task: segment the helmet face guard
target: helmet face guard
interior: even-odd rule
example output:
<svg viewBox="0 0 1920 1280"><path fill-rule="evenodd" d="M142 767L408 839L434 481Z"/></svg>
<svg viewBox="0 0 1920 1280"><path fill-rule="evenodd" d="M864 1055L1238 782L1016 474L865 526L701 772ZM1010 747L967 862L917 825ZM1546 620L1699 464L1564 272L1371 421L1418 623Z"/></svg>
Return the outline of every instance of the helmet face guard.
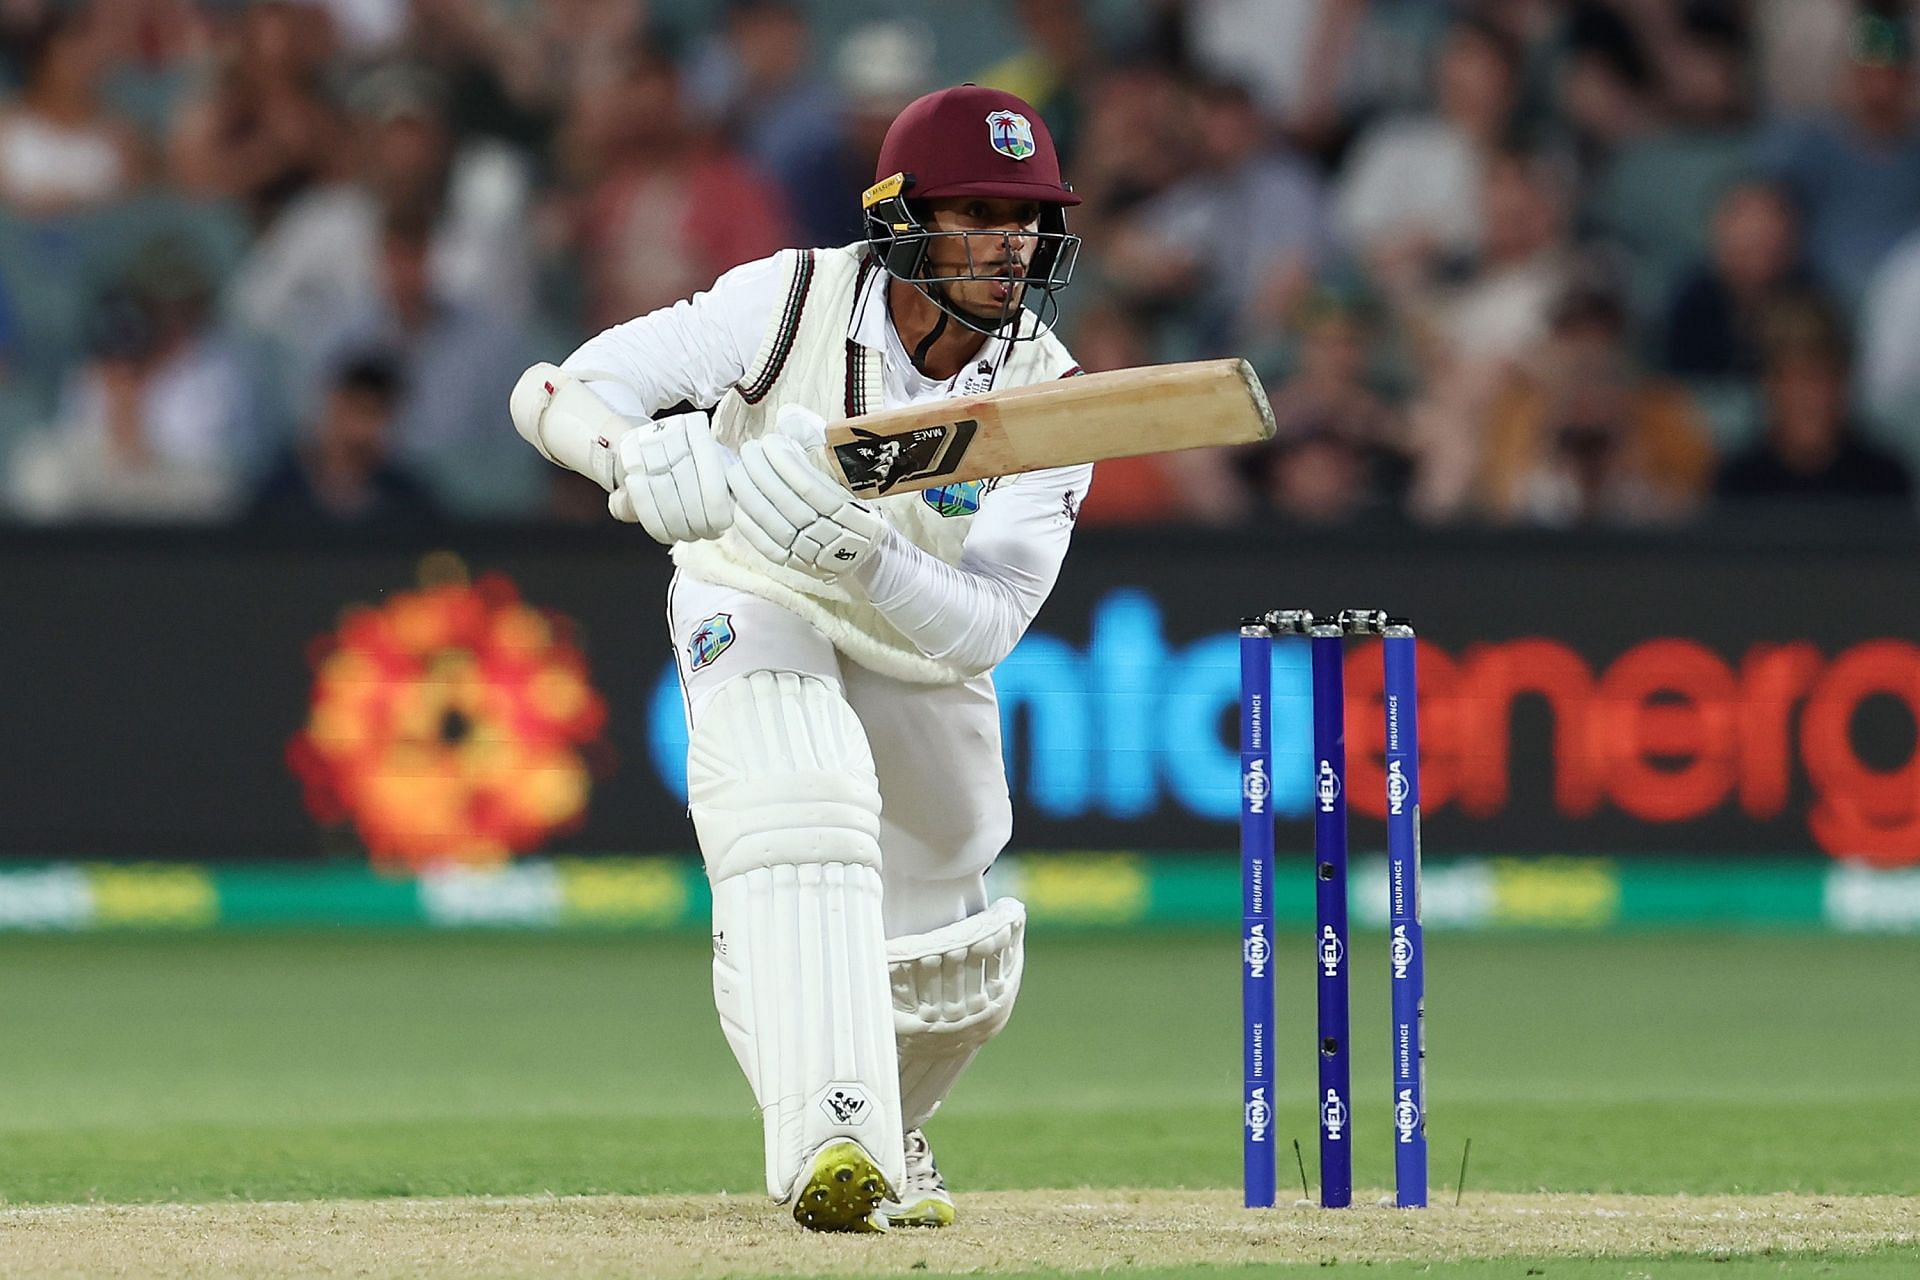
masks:
<svg viewBox="0 0 1920 1280"><path fill-rule="evenodd" d="M863 196L868 246L890 276L913 286L955 323L980 334L1026 341L1038 337L1041 327L1022 335L1016 323L1029 297L1038 294L1034 310L1043 324L1050 323L1058 308L1057 293L1070 283L1081 241L1067 229L1064 205L1042 202L1037 230L1015 233L996 230L935 230L926 226L905 194L913 185L912 175L901 172L873 186ZM958 307L946 286L969 282L995 282L1012 286L997 315L981 315ZM932 244L937 240L958 240L965 251L965 268L957 274L928 275ZM1036 240L1032 259L1016 273L1000 268L1007 261L1006 242L1015 235ZM1013 334L1001 333L1012 322ZM998 269L981 270L982 262Z"/></svg>

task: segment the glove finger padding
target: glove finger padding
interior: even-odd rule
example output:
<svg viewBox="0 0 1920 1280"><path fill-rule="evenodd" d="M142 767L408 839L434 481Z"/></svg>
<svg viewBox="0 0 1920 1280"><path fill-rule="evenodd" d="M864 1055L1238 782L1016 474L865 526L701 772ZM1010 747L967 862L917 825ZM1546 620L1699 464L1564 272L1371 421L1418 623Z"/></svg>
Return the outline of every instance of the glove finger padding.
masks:
<svg viewBox="0 0 1920 1280"><path fill-rule="evenodd" d="M777 541L749 513L747 503L739 502L736 508L740 518L736 520L734 527L755 551L772 563L780 565L789 564L791 557L789 544Z"/></svg>
<svg viewBox="0 0 1920 1280"><path fill-rule="evenodd" d="M669 543L720 537L733 521L732 503L725 484L726 460L703 414L689 413L667 417L622 438L617 445L617 462L627 497L619 503L609 502L609 510L617 518L641 522L656 540Z"/></svg>
<svg viewBox="0 0 1920 1280"><path fill-rule="evenodd" d="M797 499L814 513L831 517L835 515L848 503L854 501L853 494L821 471L809 460L799 444L786 435L768 439L765 455L774 472L786 483Z"/></svg>
<svg viewBox="0 0 1920 1280"><path fill-rule="evenodd" d="M744 537L771 561L824 578L833 578L857 566L883 531L881 518L830 477L813 466L794 440L778 435L751 440L741 451L740 464L728 472Z"/></svg>
<svg viewBox="0 0 1920 1280"><path fill-rule="evenodd" d="M646 460L648 485L662 514L662 521L676 542L696 540L700 535L696 527L700 511L700 492L691 474L691 461L683 433L660 433L643 443L643 455Z"/></svg>
<svg viewBox="0 0 1920 1280"><path fill-rule="evenodd" d="M777 480L764 458L762 442L754 439L741 448L739 463L728 472L729 485L743 525L750 524L783 552L793 544L801 526L787 516L766 491L760 477L764 475L771 484ZM812 512L803 515L803 522L810 520Z"/></svg>
<svg viewBox="0 0 1920 1280"><path fill-rule="evenodd" d="M795 530L805 530L824 511L793 485L793 473L812 470L793 442L783 437L771 436L753 442L750 454L743 450L742 460L755 487Z"/></svg>
<svg viewBox="0 0 1920 1280"><path fill-rule="evenodd" d="M651 429L642 428L621 438L616 447L618 464L623 475L628 475L645 470L646 465L644 447L644 442L652 433Z"/></svg>
<svg viewBox="0 0 1920 1280"><path fill-rule="evenodd" d="M644 478L636 478L635 484L622 484L609 494L608 507L610 514L616 519L626 523L640 523L654 541L669 545L673 540L660 521L659 513L646 492Z"/></svg>

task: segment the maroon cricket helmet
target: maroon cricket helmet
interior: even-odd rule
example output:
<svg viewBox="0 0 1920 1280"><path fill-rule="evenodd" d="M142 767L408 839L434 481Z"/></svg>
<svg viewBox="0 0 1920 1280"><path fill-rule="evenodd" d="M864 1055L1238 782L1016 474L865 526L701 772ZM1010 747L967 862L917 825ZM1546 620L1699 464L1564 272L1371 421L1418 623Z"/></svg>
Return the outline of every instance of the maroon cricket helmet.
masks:
<svg viewBox="0 0 1920 1280"><path fill-rule="evenodd" d="M1047 204L1077 206L1082 200L1063 183L1056 148L1044 121L1031 105L1011 93L971 83L926 94L904 108L887 131L876 168L876 184L899 174L909 175L904 194L915 199L972 196L1036 201Z"/></svg>
<svg viewBox="0 0 1920 1280"><path fill-rule="evenodd" d="M1019 96L968 83L925 95L907 106L890 126L879 155L875 183L862 196L869 248L891 276L914 285L951 319L978 332L999 336L1011 326L1012 341L1038 337L1042 324L1025 333L1019 321L1025 298L1038 297L1043 324L1057 309L1056 293L1070 282L1080 241L1067 231L1065 209L1082 201L1062 179L1056 147L1040 115ZM973 244L1003 234L987 230L933 230L925 223L925 200L972 197L1036 202L1040 211L1032 260L1019 274L1002 277L975 269ZM1018 285L998 315L971 314L954 304L945 287L964 281L1006 277ZM936 275L928 271L930 242L954 237L967 246L967 268L958 274ZM988 247L982 257L1002 257Z"/></svg>

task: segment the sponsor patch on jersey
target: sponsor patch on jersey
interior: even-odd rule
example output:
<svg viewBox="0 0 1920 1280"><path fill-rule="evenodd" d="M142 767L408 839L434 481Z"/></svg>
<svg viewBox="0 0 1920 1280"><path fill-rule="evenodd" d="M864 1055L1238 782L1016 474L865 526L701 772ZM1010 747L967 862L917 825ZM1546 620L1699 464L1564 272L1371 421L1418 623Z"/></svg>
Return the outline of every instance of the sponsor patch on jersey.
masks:
<svg viewBox="0 0 1920 1280"><path fill-rule="evenodd" d="M995 151L1014 160L1024 160L1032 156L1036 149L1031 123L1024 115L1013 111L1001 110L992 113L985 119L990 131L990 143Z"/></svg>
<svg viewBox="0 0 1920 1280"><path fill-rule="evenodd" d="M942 517L955 517L973 515L979 510L982 495L985 489L985 481L973 480L923 490L923 501Z"/></svg>
<svg viewBox="0 0 1920 1280"><path fill-rule="evenodd" d="M718 613L700 622L687 644L690 671L697 671L713 662L731 646L736 638L729 613Z"/></svg>

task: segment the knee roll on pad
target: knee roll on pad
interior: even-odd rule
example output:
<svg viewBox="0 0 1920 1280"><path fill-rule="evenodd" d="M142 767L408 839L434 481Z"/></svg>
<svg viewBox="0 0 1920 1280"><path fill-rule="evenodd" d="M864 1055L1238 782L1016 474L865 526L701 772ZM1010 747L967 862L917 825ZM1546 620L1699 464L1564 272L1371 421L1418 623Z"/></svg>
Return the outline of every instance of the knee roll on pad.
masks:
<svg viewBox="0 0 1920 1280"><path fill-rule="evenodd" d="M931 1117L982 1046L1005 1027L1018 995L1024 960L1025 907L1015 898L1001 898L977 915L933 931L890 939L887 948L898 1049L903 1129L914 1129Z"/></svg>
<svg viewBox="0 0 1920 1280"><path fill-rule="evenodd" d="M785 1201L814 1150L835 1137L853 1137L877 1160L893 1189L904 1184L904 1163L894 1028L889 997L878 840L879 796L869 749L857 717L830 684L793 672L754 672L727 682L700 715L690 743L688 777L692 812L713 887L715 1000L722 1024L764 1116L768 1195Z"/></svg>
<svg viewBox="0 0 1920 1280"><path fill-rule="evenodd" d="M830 861L880 867L878 782L864 729L840 692L818 677L787 671L754 671L729 681L714 694L698 718L689 743L688 778L690 808L711 880L717 882L755 867Z"/></svg>

